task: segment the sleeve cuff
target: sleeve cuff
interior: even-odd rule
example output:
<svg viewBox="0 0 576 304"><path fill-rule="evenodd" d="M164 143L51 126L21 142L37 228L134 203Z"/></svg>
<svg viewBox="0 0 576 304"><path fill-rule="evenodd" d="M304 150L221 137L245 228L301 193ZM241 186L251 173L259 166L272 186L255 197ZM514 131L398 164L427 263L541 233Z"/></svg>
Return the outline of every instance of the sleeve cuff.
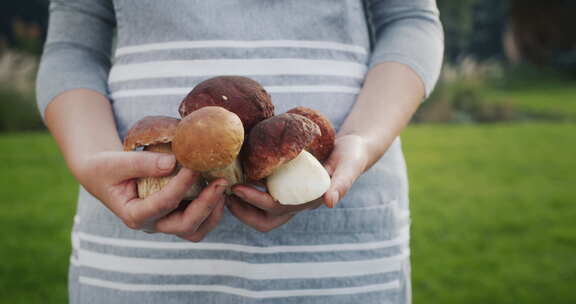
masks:
<svg viewBox="0 0 576 304"><path fill-rule="evenodd" d="M397 53L383 53L379 54L374 54L369 62L369 69L372 69L375 65L386 62L394 62L402 64L408 67L416 73L421 80L424 86L425 90L425 98L428 98L432 92L435 86L439 76L437 73L433 73L424 68L415 60L411 57L403 54Z"/></svg>

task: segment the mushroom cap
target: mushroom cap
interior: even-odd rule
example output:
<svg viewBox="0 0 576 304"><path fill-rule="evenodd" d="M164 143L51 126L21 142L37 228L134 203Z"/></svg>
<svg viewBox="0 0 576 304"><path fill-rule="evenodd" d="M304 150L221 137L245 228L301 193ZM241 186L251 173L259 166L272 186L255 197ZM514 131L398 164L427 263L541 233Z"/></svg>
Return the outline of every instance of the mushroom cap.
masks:
<svg viewBox="0 0 576 304"><path fill-rule="evenodd" d="M125 151L131 151L139 147L143 147L156 144L169 143L173 140L178 125L180 120L172 117L162 116L147 116L134 124L127 134L124 140L123 147Z"/></svg>
<svg viewBox="0 0 576 304"><path fill-rule="evenodd" d="M256 125L251 131L247 142L244 166L246 177L251 180L259 180L268 176L278 167L294 158L314 140L320 133L319 127L309 119L300 115L288 113L284 113L265 120Z"/></svg>
<svg viewBox="0 0 576 304"><path fill-rule="evenodd" d="M210 106L195 111L184 117L178 126L175 136L172 142L172 148L178 162L183 166L194 171L199 171L203 172L223 168L232 163L237 156L241 148L244 138L244 129L240 118L235 114L221 107Z"/></svg>
<svg viewBox="0 0 576 304"><path fill-rule="evenodd" d="M220 106L238 115L242 122L246 132L259 122L274 115L274 108L270 96L260 84L252 79L240 76L218 76L204 81L195 86L189 94L184 98L179 107L179 112L182 118L200 108L208 106Z"/></svg>
<svg viewBox="0 0 576 304"><path fill-rule="evenodd" d="M305 149L308 151L321 162L326 161L334 148L335 142L335 131L330 121L322 114L318 111L307 107L297 107L286 112L301 115L311 120L319 126L321 132L321 136L316 137L310 145Z"/></svg>

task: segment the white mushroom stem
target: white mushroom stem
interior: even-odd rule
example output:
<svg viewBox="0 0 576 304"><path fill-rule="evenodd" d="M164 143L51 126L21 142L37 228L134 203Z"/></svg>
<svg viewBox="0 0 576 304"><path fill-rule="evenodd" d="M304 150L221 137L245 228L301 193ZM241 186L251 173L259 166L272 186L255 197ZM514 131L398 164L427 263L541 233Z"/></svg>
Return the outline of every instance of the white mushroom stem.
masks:
<svg viewBox="0 0 576 304"><path fill-rule="evenodd" d="M322 165L313 155L306 151L302 151L297 157L277 168L272 174L267 177L267 187L270 194L274 198L280 203L284 205L297 205L309 202L319 198L329 189L331 182L330 176Z"/></svg>
<svg viewBox="0 0 576 304"><path fill-rule="evenodd" d="M218 178L223 178L227 180L229 185L226 191L228 195L231 194L231 186L242 183L244 182L242 168L239 160L236 158L233 162L226 167L221 169L213 170L203 173L203 177L208 181L212 181Z"/></svg>
<svg viewBox="0 0 576 304"><path fill-rule="evenodd" d="M138 190L138 194L140 198L145 198L151 195L156 192L160 191L165 185L169 183L172 178L178 173L180 169L180 165L176 165L178 166L167 176L155 177L143 177L137 179ZM202 190L204 182L200 179L197 183L192 186L187 192L184 198L186 200L190 200L196 198ZM147 151L165 153L172 153L172 151L170 143L163 143L161 144L156 144L147 146L143 149Z"/></svg>

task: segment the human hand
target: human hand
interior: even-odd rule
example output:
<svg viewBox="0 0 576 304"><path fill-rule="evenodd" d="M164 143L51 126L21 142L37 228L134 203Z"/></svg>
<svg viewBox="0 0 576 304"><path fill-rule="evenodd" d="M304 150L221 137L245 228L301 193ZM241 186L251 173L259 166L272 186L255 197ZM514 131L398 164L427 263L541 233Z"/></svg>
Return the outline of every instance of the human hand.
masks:
<svg viewBox="0 0 576 304"><path fill-rule="evenodd" d="M322 200L320 199L301 205L283 205L279 203L269 194L248 185L235 185L232 189L234 195L228 197L227 204L229 210L243 223L261 232L268 232L286 223L295 215L299 212L304 210L317 208L322 204Z"/></svg>
<svg viewBox="0 0 576 304"><path fill-rule="evenodd" d="M335 147L325 166L331 177L331 186L321 198L302 205L282 205L267 193L246 185L237 185L232 188L235 195L228 198L227 204L229 209L239 220L261 232L266 232L274 229L286 223L297 213L305 210L318 208L323 203L332 208L347 192L355 181L365 170L368 164L368 156L365 142L361 137L354 135L346 135L336 139Z"/></svg>
<svg viewBox="0 0 576 304"><path fill-rule="evenodd" d="M138 198L137 186L135 178L150 176L166 176L172 172L176 163L174 156L162 153L142 152L100 152L85 158L73 169L74 174L85 189L97 198L126 224L130 229L139 229L151 232L159 232L176 235L184 239L192 241L201 241L209 232L216 227L223 214L225 198L223 193L227 185L225 179L218 179L212 182L183 210L176 210L188 190L197 182L198 173L182 168L176 176L161 190L144 199Z"/></svg>
<svg viewBox="0 0 576 304"><path fill-rule="evenodd" d="M325 165L325 167L331 177L331 185L324 195L323 200L328 207L332 208L342 199L352 186L358 177L362 175L369 165L369 155L367 145L364 139L357 135L345 135L336 138L335 147Z"/></svg>

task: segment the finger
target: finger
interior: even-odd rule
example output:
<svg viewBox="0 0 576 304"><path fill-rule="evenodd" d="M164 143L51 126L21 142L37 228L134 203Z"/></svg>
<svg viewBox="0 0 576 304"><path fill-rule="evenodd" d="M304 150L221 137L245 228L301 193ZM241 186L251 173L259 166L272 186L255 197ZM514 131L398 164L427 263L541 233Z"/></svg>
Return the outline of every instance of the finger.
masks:
<svg viewBox="0 0 576 304"><path fill-rule="evenodd" d="M171 179L169 183L159 191L151 195L145 199L133 199L129 201L124 205L125 211L125 219L129 227L137 229L146 223L151 223L160 218L166 215L178 207L179 203L186 195L187 191L198 181L199 174L183 167L175 177Z"/></svg>
<svg viewBox="0 0 576 304"><path fill-rule="evenodd" d="M283 205L278 202L269 194L249 186L239 185L235 185L233 189L234 194L245 202L265 211L269 214L277 216L290 213L294 213L308 209L311 209L319 203L314 201L298 205Z"/></svg>
<svg viewBox="0 0 576 304"><path fill-rule="evenodd" d="M210 215L222 199L227 186L227 183L225 179L217 179L209 184L200 194L200 195L189 204L184 211L175 212L163 218L156 222L155 228L157 231L170 234L185 235L193 234L198 228Z"/></svg>
<svg viewBox="0 0 576 304"><path fill-rule="evenodd" d="M248 203L254 206L263 210L269 210L277 208L282 206L271 196L267 193L261 191L249 186L243 185L235 185L232 189L233 193L238 197Z"/></svg>
<svg viewBox="0 0 576 304"><path fill-rule="evenodd" d="M337 161L338 163L337 157L335 153L332 153L327 161L325 162L324 167L330 176L332 176L334 173L335 169L337 166Z"/></svg>
<svg viewBox="0 0 576 304"><path fill-rule="evenodd" d="M100 171L103 172L109 177L118 182L137 177L160 176L164 176L170 174L174 169L176 162L174 155L166 153L159 153L143 151L137 152L110 152L105 155L101 165L107 167Z"/></svg>
<svg viewBox="0 0 576 304"><path fill-rule="evenodd" d="M247 184L251 186L253 186L257 189L259 189L263 191L265 191L266 187L266 184L264 180L259 180L255 181L249 181Z"/></svg>
<svg viewBox="0 0 576 304"><path fill-rule="evenodd" d="M323 200L321 199L316 199L318 200L311 201L303 204L295 205L283 205L279 204L279 207L274 208L267 211L266 212L273 215L294 214L302 211L310 209L314 209L323 204Z"/></svg>
<svg viewBox="0 0 576 304"><path fill-rule="evenodd" d="M268 232L282 225L290 220L295 214L287 214L279 216L268 216L266 212L251 205L231 195L227 201L228 208L232 214L245 224L261 232Z"/></svg>
<svg viewBox="0 0 576 304"><path fill-rule="evenodd" d="M212 212L204 221L193 234L187 235L181 235L180 237L193 242L199 242L204 239L209 232L216 228L220 221L224 213L225 203L225 199L223 195L218 204Z"/></svg>
<svg viewBox="0 0 576 304"><path fill-rule="evenodd" d="M343 198L351 187L354 182L359 175L356 165L352 162L341 162L334 172L332 176L331 186L327 191L324 196L325 202L329 208L333 208L341 198Z"/></svg>
<svg viewBox="0 0 576 304"><path fill-rule="evenodd" d="M339 194L338 192L333 190L329 190L323 195L323 199L325 204L328 208L334 208L334 207L337 203L339 200Z"/></svg>

